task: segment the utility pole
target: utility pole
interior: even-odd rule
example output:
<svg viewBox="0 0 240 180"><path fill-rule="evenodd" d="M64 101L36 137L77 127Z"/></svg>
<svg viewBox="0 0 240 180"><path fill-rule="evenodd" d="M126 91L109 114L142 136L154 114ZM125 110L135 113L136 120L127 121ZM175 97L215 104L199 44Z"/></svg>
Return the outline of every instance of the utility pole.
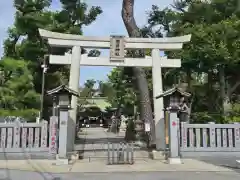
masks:
<svg viewBox="0 0 240 180"><path fill-rule="evenodd" d="M41 97L41 103L40 110L39 119L41 122L43 115L43 109L44 99L45 83L45 75L47 71L48 67L47 66L47 61L49 56L48 55L44 55L43 64L41 65L42 71L42 82Z"/></svg>

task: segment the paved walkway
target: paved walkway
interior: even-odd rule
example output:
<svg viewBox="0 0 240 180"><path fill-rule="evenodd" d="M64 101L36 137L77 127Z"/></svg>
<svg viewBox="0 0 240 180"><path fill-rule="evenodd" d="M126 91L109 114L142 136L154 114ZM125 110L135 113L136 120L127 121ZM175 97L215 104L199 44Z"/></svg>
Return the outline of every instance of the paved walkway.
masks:
<svg viewBox="0 0 240 180"><path fill-rule="evenodd" d="M55 160L35 160L31 159L19 160L0 160L0 179L4 179L6 177L12 177L13 180L18 180L30 178L34 177L35 180L46 180L56 178L55 180L67 179L71 180L80 179L88 180L93 179L105 180L110 179L135 179L139 180L148 178L156 180L167 179L171 180L180 179L190 180L194 178L195 180L216 178L220 180L230 179L234 180L239 179L240 172L238 170L227 167L221 166L220 162L206 161L210 159L183 159L183 164L179 165L168 165L164 159L156 160L152 160L148 158L135 158L135 165L106 165L106 157L101 160L94 158L90 162L88 158L84 158L84 159L73 162L69 165L65 165L57 166ZM104 155L98 152L103 152L107 148L103 145L109 142L116 143L123 140L123 135L118 135L106 132L103 128L85 128L80 134L81 139L78 142L83 142L75 147L83 151L85 157L92 156L98 157ZM230 163L235 163L237 159L233 159ZM142 153L140 156L143 157Z"/></svg>
<svg viewBox="0 0 240 180"><path fill-rule="evenodd" d="M104 163L100 161L93 162L89 162L85 160L76 161L70 165L66 165L58 166L54 165L56 161L52 160L32 160L0 160L0 179L13 180L21 180L30 179L34 176L34 180L77 180L81 179L88 180L108 180L112 179L119 180L123 179L142 180L148 179L151 180L193 180L211 179L226 180L238 180L240 177L240 172L232 169L211 164L207 162L199 161L200 160L187 159L183 160L184 164L178 165L171 165L167 164L162 160L151 160L143 161L139 160L133 165L115 165L109 166Z"/></svg>
<svg viewBox="0 0 240 180"><path fill-rule="evenodd" d="M124 133L117 133L117 134L105 131L108 130L101 127L97 127L91 128L92 127L89 128L82 128L82 132L81 132L78 134L79 140L76 140L75 150L81 152L81 155L83 159L86 159L90 157L93 158L102 158L107 156L107 149L108 143L116 143L123 142L124 140Z"/></svg>
<svg viewBox="0 0 240 180"><path fill-rule="evenodd" d="M69 173L61 174L45 173L33 172L14 170L0 170L0 179L9 180L21 180L32 179L34 176L34 180L114 180L120 180L124 179L129 180L129 179L134 180L186 180L200 180L204 179L209 180L207 179L226 180L239 180L240 176L239 174L230 172L170 172L172 173L166 172L138 172L110 173Z"/></svg>
<svg viewBox="0 0 240 180"><path fill-rule="evenodd" d="M70 165L63 165L59 166L55 165L56 161L54 160L32 160L0 160L0 169L24 170L30 171L45 172L57 173L80 172L86 172L84 173L91 172L98 173L109 172L146 172L169 171L191 171L196 172L194 171L200 172L204 171L221 172L234 172L234 170L229 168L218 166L212 164L197 160L191 159L184 159L183 164L179 165L171 165L167 164L164 160L140 160L136 161L134 165L107 165L103 162L99 161L95 161L89 162L86 160L79 160L74 162Z"/></svg>

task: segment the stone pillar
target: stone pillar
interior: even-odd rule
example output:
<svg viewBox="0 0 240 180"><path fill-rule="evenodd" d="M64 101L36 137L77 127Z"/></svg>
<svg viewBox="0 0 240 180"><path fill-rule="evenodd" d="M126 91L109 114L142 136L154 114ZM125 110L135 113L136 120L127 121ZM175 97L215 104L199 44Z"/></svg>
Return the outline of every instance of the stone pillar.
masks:
<svg viewBox="0 0 240 180"><path fill-rule="evenodd" d="M66 159L67 157L67 150L69 134L68 129L68 123L69 115L68 110L66 110L60 109L59 116L59 146L58 157L61 158Z"/></svg>
<svg viewBox="0 0 240 180"><path fill-rule="evenodd" d="M171 164L181 164L180 153L180 139L179 124L179 120L177 116L177 114L178 108L170 108L168 112L166 113L169 113L169 154L168 163Z"/></svg>
<svg viewBox="0 0 240 180"><path fill-rule="evenodd" d="M80 70L81 51L81 47L77 46L74 46L72 49L71 63L70 72L69 84L69 88L77 92L79 91ZM72 96L71 104L71 108L72 108L69 112L69 117L70 115L69 122L69 128L72 133L72 135L73 136L69 137L69 141L71 141L71 145L72 144L69 150L73 150L75 138L75 133L77 117L77 102L78 98L76 96Z"/></svg>
<svg viewBox="0 0 240 180"><path fill-rule="evenodd" d="M58 148L57 163L58 165L67 164L68 164L69 156L68 158L69 147L73 146L72 145L70 140L69 142L69 139L72 135L72 133L69 128L69 114L68 109L61 109L60 107L59 114L59 144Z"/></svg>
<svg viewBox="0 0 240 180"><path fill-rule="evenodd" d="M163 102L163 98L156 99L157 96L161 94L162 94L163 90L162 85L162 79L161 64L161 60L160 53L159 49L153 49L152 52L152 58L153 64L152 69L153 89L153 94L154 110L155 130L155 137L156 149L159 150L165 150L165 132L164 117L164 113L163 108L164 110Z"/></svg>

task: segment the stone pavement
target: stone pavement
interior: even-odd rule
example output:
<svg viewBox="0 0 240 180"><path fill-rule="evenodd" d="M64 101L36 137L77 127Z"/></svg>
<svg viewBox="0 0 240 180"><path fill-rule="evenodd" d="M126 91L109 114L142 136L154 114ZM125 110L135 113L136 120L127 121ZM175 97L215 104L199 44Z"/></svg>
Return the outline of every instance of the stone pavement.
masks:
<svg viewBox="0 0 240 180"><path fill-rule="evenodd" d="M227 164L236 165L236 157L216 158L218 157L195 158L183 159L183 164L179 165L171 165L167 164L164 158L157 160L152 160L148 158L148 152L142 151L135 151L135 165L106 165L106 154L105 156L107 142L117 143L118 142L123 141L123 134L115 134L106 132L101 128L88 128L83 130L80 134L81 139L79 140L80 144L75 147L83 152L83 159L74 161L69 165L65 165L59 166L55 165L56 161L54 160L32 159L27 156L18 160L10 159L6 158L0 161L0 179L23 180L34 177L34 180L66 180L64 179L73 180L81 179L88 180L108 180L112 179L119 180L124 178L129 179L143 180L148 179L161 180L165 179L172 180L202 180L203 178L207 179L230 180L236 180L240 178L240 171L239 171L228 166L222 166ZM89 157L91 157L91 161L89 161Z"/></svg>
<svg viewBox="0 0 240 180"><path fill-rule="evenodd" d="M56 161L54 160L34 160L28 159L30 160L0 160L0 169L5 169L20 170L40 172L63 173L76 172L89 173L118 172L147 172L168 171L175 172L173 171L200 172L206 172L204 171L211 172L234 172L234 170L226 167L217 166L212 164L197 160L191 159L184 159L183 164L179 165L171 165L167 164L164 160L137 160L134 165L106 165L106 163L102 161L95 161L89 162L86 160L79 160L69 165L63 165L59 166L55 165Z"/></svg>
<svg viewBox="0 0 240 180"><path fill-rule="evenodd" d="M145 179L152 180L193 180L191 179L198 180L207 179L228 180L239 180L240 176L239 174L230 172L170 172L172 173L166 172L135 172L113 173L73 173L57 174L47 173L33 172L14 170L0 170L0 179L5 180L21 180L32 179L34 176L34 180L114 180L120 180L124 179L129 180L127 179L136 180L147 180Z"/></svg>
<svg viewBox="0 0 240 180"><path fill-rule="evenodd" d="M85 173L90 172L88 173L121 172L146 172L181 171L189 172L190 171L194 172L196 171L201 172L205 171L220 172L235 172L237 171L225 166L221 166L224 164L225 160L220 161L221 158L217 158L218 160L214 161L215 159L212 160L208 157L204 159L198 158L194 157L190 159L183 159L183 164L179 165L170 165L166 163L163 157L158 160L152 160L148 158L148 152L144 151L135 151L135 165L106 165L107 158L106 157L106 144L109 142L115 143L123 141L123 134L107 133L104 128L99 127L97 128L84 128L82 132L79 135L80 139L79 144L74 147L83 153L83 159L74 161L69 165L55 166L56 160L32 159L26 156L17 160L7 158L0 160L0 168L5 169L20 170L40 172L63 173L83 172ZM228 162L235 165L236 161L233 156L232 160L228 158Z"/></svg>
<svg viewBox="0 0 240 180"><path fill-rule="evenodd" d="M226 168L230 168L235 171L239 173L240 173L240 163L237 162L238 159L240 159L240 153L239 156L234 156L230 154L227 156L207 156L191 157L196 160L197 160L210 164L217 166L225 167Z"/></svg>
<svg viewBox="0 0 240 180"><path fill-rule="evenodd" d="M84 159L92 158L103 158L107 156L107 147L108 143L116 143L123 142L125 133L120 133L114 134L116 133L107 132L107 129L105 129L101 127L92 127L88 128L82 128L80 133L77 134L79 138L76 142L75 146L75 150L80 152L80 156Z"/></svg>

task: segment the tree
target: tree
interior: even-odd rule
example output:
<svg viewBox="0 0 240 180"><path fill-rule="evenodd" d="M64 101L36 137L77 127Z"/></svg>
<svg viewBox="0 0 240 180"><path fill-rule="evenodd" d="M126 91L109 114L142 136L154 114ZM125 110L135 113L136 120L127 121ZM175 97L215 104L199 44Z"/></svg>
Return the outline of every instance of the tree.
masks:
<svg viewBox="0 0 240 180"><path fill-rule="evenodd" d="M148 87L148 83L146 77L145 71L143 68L135 67L132 70L136 79L137 86L139 90L138 99L139 97L140 107L140 119L144 122L150 122L151 124L151 137L155 137L154 130L154 123L152 114L152 110L150 97ZM122 18L126 28L129 36L132 37L141 37L141 32L137 25L135 20L134 17L134 0L123 0L122 7ZM136 57L140 57L144 56L144 53L140 50L134 52L134 56Z"/></svg>
<svg viewBox="0 0 240 180"><path fill-rule="evenodd" d="M15 115L16 116L21 116L29 119L30 115L37 115L37 109L39 106L40 101L39 100L39 95L35 92L33 82L33 78L30 71L28 69L28 63L22 61L9 58L5 58L0 61L0 115L3 116ZM26 115L28 111L28 116Z"/></svg>
<svg viewBox="0 0 240 180"><path fill-rule="evenodd" d="M87 80L84 84L84 89L85 87L88 91L88 97L92 97L94 95L95 91L94 87L96 83L97 82L93 79L89 79L91 80Z"/></svg>
<svg viewBox="0 0 240 180"><path fill-rule="evenodd" d="M173 9L166 8L162 10L155 6L153 6L152 10L149 14L149 27L160 27L160 31L164 32L167 36L176 36L192 33L192 39L191 43L187 44L181 52L165 52L170 57L182 57L182 67L179 72L174 72L177 83L188 83L188 90L192 92L194 96L196 106L195 111L221 112L225 117L232 102L232 95L239 92L238 88L240 84L239 79L240 74L236 71L239 69L239 24L239 15L240 17L238 2L237 0L218 0L206 1L184 0L178 0L172 5ZM168 72L168 78L172 73ZM197 99L201 99L200 103ZM200 98L201 96L205 98Z"/></svg>
<svg viewBox="0 0 240 180"><path fill-rule="evenodd" d="M125 71L128 68L117 67L119 68L114 68L108 76L108 82L110 86L113 90L112 93L110 93L109 101L112 105L113 107L118 109L122 109L124 113L131 114L133 115L133 108L136 102L136 91L133 90L133 86L132 85L134 82L131 75L130 79Z"/></svg>
<svg viewBox="0 0 240 180"><path fill-rule="evenodd" d="M95 80L91 79L89 80L88 80L84 83L84 87L79 90L80 92L80 97L78 101L78 103L80 106L81 109L82 107L83 106L89 104L87 100L88 98L92 98L95 92L94 86L96 82Z"/></svg>
<svg viewBox="0 0 240 180"><path fill-rule="evenodd" d="M114 90L113 86L109 80L105 82L103 81L99 81L99 85L98 89L101 97L106 97L108 100L108 102L112 102L115 96L115 88Z"/></svg>
<svg viewBox="0 0 240 180"><path fill-rule="evenodd" d="M60 11L50 11L49 7L51 4L51 0L40 0L36 1L28 0L14 0L14 6L16 9L15 21L13 27L10 28L8 32L8 37L4 43L4 56L9 57L28 62L29 66L27 67L33 76L33 80L34 88L37 93L41 93L41 83L42 74L41 65L44 54L48 54L48 48L46 44L39 35L38 28L43 28L52 31L75 34L82 34L82 27L85 25L90 25L102 11L100 7L96 6L91 7L89 11L87 4L77 0L60 0L62 7ZM54 88L60 84L60 80L67 81L69 76L69 68L66 66L55 66L51 65L46 76L46 89L50 89ZM51 52L55 54L63 54L67 49L56 48L58 49L51 49ZM45 101L45 107L52 104L51 102Z"/></svg>

